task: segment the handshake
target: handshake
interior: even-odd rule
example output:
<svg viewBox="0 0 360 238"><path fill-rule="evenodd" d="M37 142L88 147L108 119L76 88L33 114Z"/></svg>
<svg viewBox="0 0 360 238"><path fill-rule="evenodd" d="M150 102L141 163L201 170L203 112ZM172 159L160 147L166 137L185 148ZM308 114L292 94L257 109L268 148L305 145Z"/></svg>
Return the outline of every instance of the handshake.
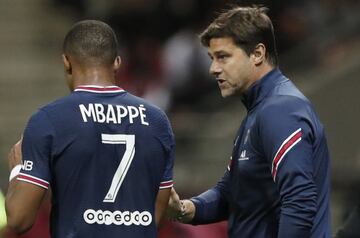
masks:
<svg viewBox="0 0 360 238"><path fill-rule="evenodd" d="M193 220L195 213L195 207L194 203L190 200L188 199L184 200L180 200L179 196L176 192L174 188L172 188L171 191L168 206L165 215L165 217L169 219L170 220L179 222L184 223L189 223Z"/></svg>

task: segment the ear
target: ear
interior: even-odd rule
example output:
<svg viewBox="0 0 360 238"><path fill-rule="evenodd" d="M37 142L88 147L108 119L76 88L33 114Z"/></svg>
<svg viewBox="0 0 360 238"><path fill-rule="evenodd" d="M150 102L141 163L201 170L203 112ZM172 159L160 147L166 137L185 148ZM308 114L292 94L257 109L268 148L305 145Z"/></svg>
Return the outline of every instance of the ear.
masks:
<svg viewBox="0 0 360 238"><path fill-rule="evenodd" d="M68 55L67 57L64 53L62 56L64 67L65 72L70 75L72 74L72 66L70 61L68 57Z"/></svg>
<svg viewBox="0 0 360 238"><path fill-rule="evenodd" d="M113 65L113 69L115 72L119 70L121 65L121 57L119 56L117 56L114 61Z"/></svg>
<svg viewBox="0 0 360 238"><path fill-rule="evenodd" d="M256 45L254 50L252 54L251 55L253 61L256 66L257 64L257 66L263 63L266 59L266 48L264 44L260 43Z"/></svg>

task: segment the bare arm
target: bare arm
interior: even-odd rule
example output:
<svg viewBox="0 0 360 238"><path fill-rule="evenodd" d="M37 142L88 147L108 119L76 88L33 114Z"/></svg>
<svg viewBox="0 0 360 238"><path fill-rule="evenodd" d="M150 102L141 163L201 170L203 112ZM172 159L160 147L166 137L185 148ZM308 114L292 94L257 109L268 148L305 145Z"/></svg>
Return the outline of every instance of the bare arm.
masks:
<svg viewBox="0 0 360 238"><path fill-rule="evenodd" d="M46 189L40 187L29 183L16 180L14 177L10 182L6 196L5 204L6 210L8 227L15 230L18 234L23 233L31 228L36 218L37 212L46 193ZM16 165L23 163L22 162L21 145L22 141L21 140L13 146L8 156L9 167L11 171Z"/></svg>
<svg viewBox="0 0 360 238"><path fill-rule="evenodd" d="M157 196L156 203L156 209L155 213L156 219L156 224L158 228L161 224L161 222L165 213L165 211L168 205L171 189L172 188L167 188L165 189L160 189Z"/></svg>

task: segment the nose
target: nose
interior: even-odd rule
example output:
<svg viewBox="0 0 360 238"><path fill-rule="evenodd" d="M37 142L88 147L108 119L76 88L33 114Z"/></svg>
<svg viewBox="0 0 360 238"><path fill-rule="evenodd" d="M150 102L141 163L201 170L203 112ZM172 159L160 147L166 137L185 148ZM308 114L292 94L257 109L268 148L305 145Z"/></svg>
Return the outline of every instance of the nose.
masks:
<svg viewBox="0 0 360 238"><path fill-rule="evenodd" d="M213 60L211 63L209 70L209 73L214 76L216 77L220 74L222 70L218 63L217 64L216 60Z"/></svg>

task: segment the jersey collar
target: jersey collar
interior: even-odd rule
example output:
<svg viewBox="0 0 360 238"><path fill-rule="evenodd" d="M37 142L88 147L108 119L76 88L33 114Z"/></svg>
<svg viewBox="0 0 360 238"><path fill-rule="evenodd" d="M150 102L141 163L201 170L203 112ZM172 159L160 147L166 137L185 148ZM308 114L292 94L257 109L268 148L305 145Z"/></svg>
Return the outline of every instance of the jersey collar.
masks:
<svg viewBox="0 0 360 238"><path fill-rule="evenodd" d="M242 96L242 101L249 112L252 109L265 98L266 95L278 84L282 82L284 82L288 80L282 73L279 69L280 68L275 68L272 70L264 76L259 80L254 83L250 88L246 90Z"/></svg>
<svg viewBox="0 0 360 238"><path fill-rule="evenodd" d="M89 85L82 85L75 88L74 92L85 92L102 93L116 93L122 92L126 91L117 86L107 86Z"/></svg>

